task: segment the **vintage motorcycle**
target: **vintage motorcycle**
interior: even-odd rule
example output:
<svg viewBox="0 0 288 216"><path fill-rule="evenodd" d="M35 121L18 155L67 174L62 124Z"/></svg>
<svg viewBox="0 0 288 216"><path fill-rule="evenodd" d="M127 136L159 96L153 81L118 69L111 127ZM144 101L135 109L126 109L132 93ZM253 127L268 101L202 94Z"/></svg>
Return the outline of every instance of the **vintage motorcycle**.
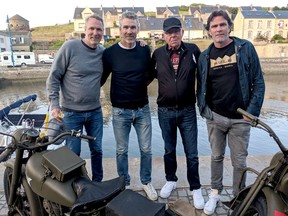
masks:
<svg viewBox="0 0 288 216"><path fill-rule="evenodd" d="M62 143L66 136L73 136L81 139L92 140L96 138L82 134L80 131L67 131L56 119L51 119L48 124L44 124L43 127L35 127L36 121L32 119L28 121L20 117L16 122L22 122L22 124L12 125L12 129L8 124L14 123L9 120L8 112L12 109L19 106L24 103L37 98L30 96L0 110L1 126L10 130L0 130L0 135L6 137L4 141L5 145L0 146L0 162L4 163L5 169L3 179L4 191L8 207L8 216L69 216L92 215L101 216L115 216L119 215L132 216L138 215L141 216L160 216L169 215L164 203L156 203L134 191L125 188L125 182L123 177L119 177L109 180L101 182L94 182L89 178L85 164L86 162L65 146L54 148L48 148L52 145L58 145Z"/></svg>
<svg viewBox="0 0 288 216"><path fill-rule="evenodd" d="M251 124L253 127L257 127L264 130L270 134L273 138L279 147L281 151L277 153L273 156L269 166L262 170L260 173L253 169L248 167L245 170L242 176L242 181L245 174L248 171L255 173L257 177L254 183L240 191L240 193L233 199L228 203L224 204L234 211L228 215L239 216L283 216L288 215L288 149L283 145L278 137L272 129L258 118L243 110L239 108L237 111L251 120Z"/></svg>
<svg viewBox="0 0 288 216"><path fill-rule="evenodd" d="M11 137L12 141L9 145L1 150L0 161L5 163L5 169L3 178L5 195L9 210L8 216L12 215L37 216L51 215L52 216L100 215L113 216L121 215L130 216L139 215L160 216L169 215L164 203L156 203L134 191L125 188L125 182L123 177L119 177L109 180L101 182L92 182L88 176L84 161L65 146L52 150L47 150L47 146L54 143L66 136L73 136L84 139L93 139L95 138L84 135L77 131L64 132L49 141L47 136L42 137L38 135L42 132L33 128L20 128L15 130L13 134L0 133ZM15 159L8 159L15 151Z"/></svg>

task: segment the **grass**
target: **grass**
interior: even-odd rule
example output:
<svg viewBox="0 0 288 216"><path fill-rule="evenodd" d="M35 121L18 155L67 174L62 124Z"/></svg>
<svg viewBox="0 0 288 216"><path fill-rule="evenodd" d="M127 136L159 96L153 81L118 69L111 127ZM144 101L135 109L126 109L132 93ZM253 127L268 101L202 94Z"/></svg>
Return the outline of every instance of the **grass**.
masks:
<svg viewBox="0 0 288 216"><path fill-rule="evenodd" d="M68 33L70 33L74 31L74 25L73 23L69 23L69 24L58 25L52 26L48 26L36 27L31 29L33 41L37 41L37 38L50 37L51 37L51 39L55 38L59 38L63 37L63 39L65 38L65 34Z"/></svg>

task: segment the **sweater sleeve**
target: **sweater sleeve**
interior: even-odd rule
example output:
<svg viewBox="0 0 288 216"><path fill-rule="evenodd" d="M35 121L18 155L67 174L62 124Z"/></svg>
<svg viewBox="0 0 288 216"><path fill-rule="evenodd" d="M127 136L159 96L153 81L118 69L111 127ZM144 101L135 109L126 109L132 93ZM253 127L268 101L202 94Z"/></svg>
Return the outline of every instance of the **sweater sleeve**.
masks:
<svg viewBox="0 0 288 216"><path fill-rule="evenodd" d="M107 50L104 50L102 59L103 61L103 72L101 80L101 86L103 86L108 78L111 72L111 67L109 61L109 53L108 55L109 50L105 49Z"/></svg>
<svg viewBox="0 0 288 216"><path fill-rule="evenodd" d="M59 97L60 88L63 77L66 71L67 66L69 61L67 55L69 51L69 47L70 47L68 42L67 42L62 45L62 46L57 53L54 60L48 77L46 82L46 86L48 94L48 98L52 109L56 108L60 108Z"/></svg>

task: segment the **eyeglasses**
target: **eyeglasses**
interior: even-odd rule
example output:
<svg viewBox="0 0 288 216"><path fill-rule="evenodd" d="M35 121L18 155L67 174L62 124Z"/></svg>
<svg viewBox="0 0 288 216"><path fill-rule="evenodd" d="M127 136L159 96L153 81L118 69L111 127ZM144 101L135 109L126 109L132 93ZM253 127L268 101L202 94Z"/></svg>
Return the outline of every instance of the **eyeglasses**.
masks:
<svg viewBox="0 0 288 216"><path fill-rule="evenodd" d="M179 28L173 28L171 29L170 29L166 31L165 30L165 34L170 35L174 33L176 34L180 33L181 29Z"/></svg>

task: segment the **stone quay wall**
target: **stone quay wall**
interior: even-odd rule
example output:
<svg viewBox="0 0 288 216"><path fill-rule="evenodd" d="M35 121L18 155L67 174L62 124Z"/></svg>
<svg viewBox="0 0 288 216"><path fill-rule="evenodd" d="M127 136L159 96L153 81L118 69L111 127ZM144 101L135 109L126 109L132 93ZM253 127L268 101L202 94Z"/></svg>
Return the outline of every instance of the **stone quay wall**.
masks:
<svg viewBox="0 0 288 216"><path fill-rule="evenodd" d="M0 67L0 80L12 80L33 79L45 79L48 77L51 65L38 65L38 64L34 66L16 67ZM260 58L262 69L265 75L279 75L288 74L288 57L281 57L277 58Z"/></svg>

